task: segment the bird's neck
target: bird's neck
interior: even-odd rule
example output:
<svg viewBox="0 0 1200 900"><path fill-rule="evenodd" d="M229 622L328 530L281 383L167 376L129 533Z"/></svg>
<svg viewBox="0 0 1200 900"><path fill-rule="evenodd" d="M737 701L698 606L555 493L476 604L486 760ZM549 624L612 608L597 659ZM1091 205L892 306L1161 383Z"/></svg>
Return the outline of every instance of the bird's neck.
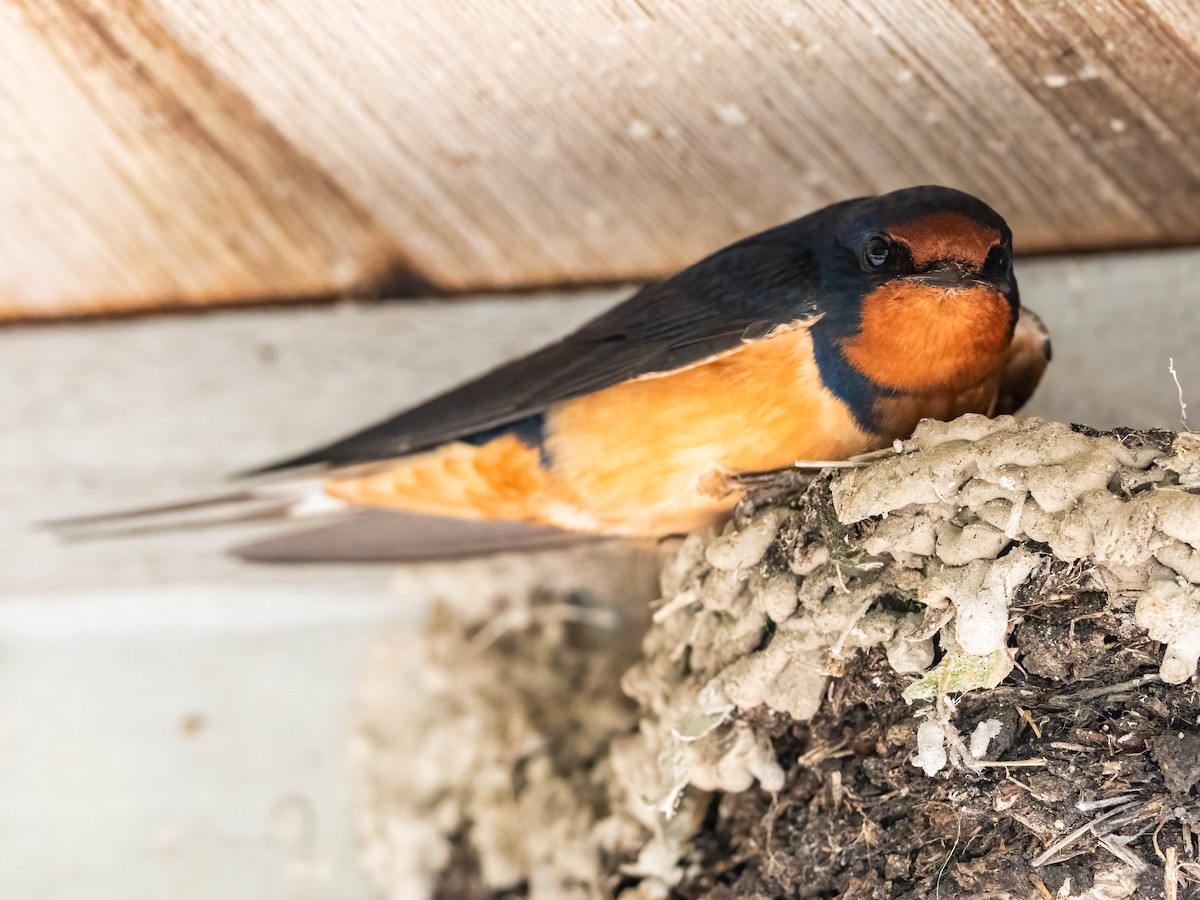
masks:
<svg viewBox="0 0 1200 900"><path fill-rule="evenodd" d="M915 292L903 285L889 291L887 284L864 299L861 316L852 321L821 320L812 327L814 354L825 386L847 405L861 428L875 434L886 430L891 402L906 397L934 397L969 392L1000 370L1012 337L1013 308L1002 294L989 288L961 288L952 293L934 290Z"/></svg>
<svg viewBox="0 0 1200 900"><path fill-rule="evenodd" d="M951 288L895 281L882 286L863 299L857 330L840 338L839 347L847 362L872 382L893 391L917 394L964 390L999 370L1010 343L1015 319L1013 307L1002 293L987 285Z"/></svg>

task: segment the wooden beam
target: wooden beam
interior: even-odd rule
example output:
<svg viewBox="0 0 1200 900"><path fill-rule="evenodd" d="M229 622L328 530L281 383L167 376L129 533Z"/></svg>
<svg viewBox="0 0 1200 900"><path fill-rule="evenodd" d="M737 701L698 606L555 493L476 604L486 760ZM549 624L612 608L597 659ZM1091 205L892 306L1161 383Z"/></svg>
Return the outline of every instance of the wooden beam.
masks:
<svg viewBox="0 0 1200 900"><path fill-rule="evenodd" d="M768 0L737 4L675 0L347 3L334 0L268 4L252 0L22 0L0 9L0 316L29 317L339 293L397 281L452 290L646 277L674 270L735 238L848 196L925 182L947 183L982 195L1009 217L1024 251L1189 243L1200 239L1200 11L1184 0L1097 0L1086 5L1032 0Z"/></svg>

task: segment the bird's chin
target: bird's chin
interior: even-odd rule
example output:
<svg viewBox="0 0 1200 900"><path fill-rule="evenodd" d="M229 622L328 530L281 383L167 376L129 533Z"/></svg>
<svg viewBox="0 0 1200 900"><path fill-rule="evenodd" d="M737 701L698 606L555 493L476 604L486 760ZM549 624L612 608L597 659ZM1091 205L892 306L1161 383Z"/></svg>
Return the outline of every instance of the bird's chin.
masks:
<svg viewBox="0 0 1200 900"><path fill-rule="evenodd" d="M998 292L1000 288L994 283L983 278L966 274L953 270L946 270L937 272L906 276L903 280L908 283L925 288L935 288L947 292L955 292L968 289L989 288Z"/></svg>

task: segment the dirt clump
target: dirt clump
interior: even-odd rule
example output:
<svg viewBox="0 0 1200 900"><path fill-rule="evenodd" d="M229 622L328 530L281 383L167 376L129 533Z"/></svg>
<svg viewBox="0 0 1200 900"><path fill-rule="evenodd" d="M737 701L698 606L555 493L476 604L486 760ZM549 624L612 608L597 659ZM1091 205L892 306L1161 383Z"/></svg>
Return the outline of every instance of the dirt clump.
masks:
<svg viewBox="0 0 1200 900"><path fill-rule="evenodd" d="M922 422L912 439L857 465L813 475L789 472L758 484L723 531L689 535L663 562L650 622L609 621L575 595L517 600L502 641L471 637L489 625L442 613L431 636L441 708L421 715L413 762L438 777L422 786L420 808L392 793L375 806L374 833L393 834L399 822L436 844L441 895L713 900L729 898L1074 898L1084 900L1200 898L1200 513L1200 437L1152 432L1101 433L1038 420L968 416L951 423ZM397 842L373 845L382 887L395 888ZM402 757L384 740L371 758L398 766ZM446 776L447 734L458 766ZM417 828L439 814L440 831Z"/></svg>

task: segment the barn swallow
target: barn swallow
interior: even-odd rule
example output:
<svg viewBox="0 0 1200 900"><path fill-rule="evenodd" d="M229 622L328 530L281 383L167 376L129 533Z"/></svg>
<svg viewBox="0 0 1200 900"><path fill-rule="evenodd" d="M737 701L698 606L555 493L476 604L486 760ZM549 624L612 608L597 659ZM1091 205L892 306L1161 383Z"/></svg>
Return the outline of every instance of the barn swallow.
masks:
<svg viewBox="0 0 1200 900"><path fill-rule="evenodd" d="M728 246L673 276L653 283L559 341L351 436L253 473L321 469L323 494L343 504L479 523L524 523L573 533L649 537L681 533L719 521L745 492L739 475L792 466L797 460L840 460L906 439L920 419L1015 412L1032 394L1050 358L1050 341L1038 317L1021 309L1012 262L1012 235L1002 216L973 196L946 187L924 186L840 202Z"/></svg>

